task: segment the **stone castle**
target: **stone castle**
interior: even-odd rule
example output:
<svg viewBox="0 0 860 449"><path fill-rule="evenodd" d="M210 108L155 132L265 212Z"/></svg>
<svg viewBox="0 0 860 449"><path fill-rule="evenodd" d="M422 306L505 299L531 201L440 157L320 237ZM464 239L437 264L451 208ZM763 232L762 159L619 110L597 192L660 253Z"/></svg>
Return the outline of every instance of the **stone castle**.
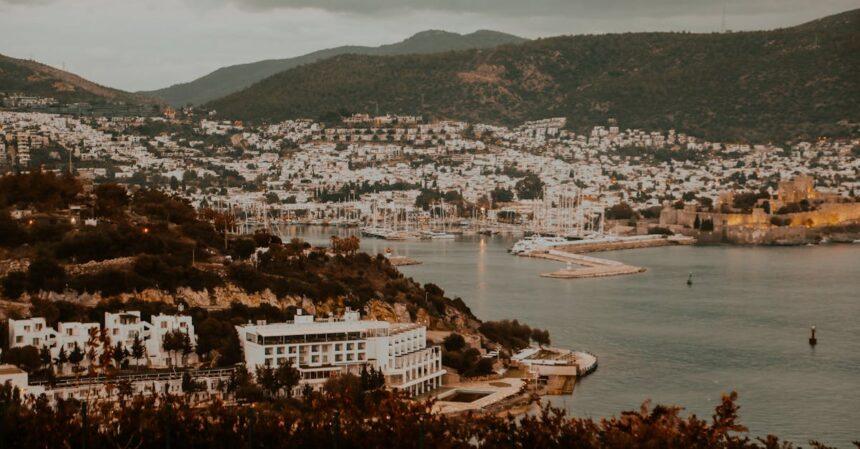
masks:
<svg viewBox="0 0 860 449"><path fill-rule="evenodd" d="M759 198L750 212L733 209L734 195L731 191L721 194L715 206L707 210L695 203L688 203L679 209L668 203L664 204L660 217L660 225L686 235L696 235L700 240L746 244L800 244L813 242L827 236L826 228L846 228L845 232L837 232L836 239L853 240L860 236L848 234L860 234L860 202L816 190L813 177L799 176L791 180L780 182L776 194L770 198Z"/></svg>

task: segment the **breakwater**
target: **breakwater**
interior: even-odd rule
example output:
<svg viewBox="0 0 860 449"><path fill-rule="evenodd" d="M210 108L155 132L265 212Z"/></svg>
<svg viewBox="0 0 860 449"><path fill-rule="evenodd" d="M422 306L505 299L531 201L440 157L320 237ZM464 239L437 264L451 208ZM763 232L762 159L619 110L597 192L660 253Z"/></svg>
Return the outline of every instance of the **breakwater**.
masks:
<svg viewBox="0 0 860 449"><path fill-rule="evenodd" d="M625 264L620 262L552 249L545 251L539 251L523 254L528 257L541 258L566 263L567 267L553 272L541 273L541 277L566 279L602 277L624 275L639 273L644 272L644 268Z"/></svg>

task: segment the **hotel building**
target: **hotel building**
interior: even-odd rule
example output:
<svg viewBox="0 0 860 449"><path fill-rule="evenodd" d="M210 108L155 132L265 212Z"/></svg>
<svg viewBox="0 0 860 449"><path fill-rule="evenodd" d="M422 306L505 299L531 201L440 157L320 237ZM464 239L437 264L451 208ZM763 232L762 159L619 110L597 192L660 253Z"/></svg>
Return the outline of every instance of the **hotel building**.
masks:
<svg viewBox="0 0 860 449"><path fill-rule="evenodd" d="M261 322L236 327L243 348L246 365L252 372L259 366L277 367L289 363L296 367L302 374L301 385L308 384L317 388L330 377L345 373L359 374L363 366L379 370L384 374L387 387L404 391L411 395L417 395L440 387L445 373L441 363L441 349L437 346L428 347L426 343L426 326L408 323L390 323L385 321L361 320L358 312L347 310L343 317L315 320L312 315L302 315L300 310L292 322L268 324Z"/></svg>

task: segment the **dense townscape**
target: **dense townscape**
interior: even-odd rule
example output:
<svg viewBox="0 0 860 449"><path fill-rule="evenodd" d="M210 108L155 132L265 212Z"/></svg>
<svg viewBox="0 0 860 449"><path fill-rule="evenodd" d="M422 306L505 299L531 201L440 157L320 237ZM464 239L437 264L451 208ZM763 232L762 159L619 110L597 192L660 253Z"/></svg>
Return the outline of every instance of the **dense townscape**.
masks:
<svg viewBox="0 0 860 449"><path fill-rule="evenodd" d="M623 202L640 211L680 200L716 204L722 194L730 191L775 193L779 182L804 174L815 178L818 189L851 200L860 188L860 140L835 139L777 144L711 142L671 130L667 132L625 129L614 123L579 132L567 129L563 118L529 122L515 128L456 122L421 123L420 117L358 115L330 125L305 119L260 126L246 126L233 122L218 122L202 118L82 118L36 113L1 112L0 166L9 171L26 171L41 167L65 170L68 166L92 180L163 187L190 199L195 205L233 207L249 211L264 205L272 213L293 218L340 218L348 208L358 218L370 216L372 205L420 211L441 198L460 206L455 215L469 216L468 207L491 210L512 202L580 195L607 209Z"/></svg>

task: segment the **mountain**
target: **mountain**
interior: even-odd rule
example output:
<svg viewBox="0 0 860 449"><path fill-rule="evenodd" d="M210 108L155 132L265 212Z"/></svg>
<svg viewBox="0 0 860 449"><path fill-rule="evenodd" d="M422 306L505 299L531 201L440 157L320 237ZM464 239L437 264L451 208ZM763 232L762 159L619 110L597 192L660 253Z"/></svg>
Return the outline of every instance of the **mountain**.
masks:
<svg viewBox="0 0 860 449"><path fill-rule="evenodd" d="M766 31L700 34L686 33L635 33L554 37L489 49L452 52L442 54L381 57L361 55L345 55L281 72L246 89L206 105L226 117L256 121L328 116L334 111L374 111L377 102L380 111L506 124L563 115L576 130L616 118L622 126L652 129L675 129L712 139L771 140L856 133L860 119L860 9L789 28Z"/></svg>
<svg viewBox="0 0 860 449"><path fill-rule="evenodd" d="M87 80L77 75L31 60L18 59L6 56L0 54L0 93L20 93L33 96L52 97L65 103L80 102L86 102L94 104L115 103L139 104L154 103L152 99L142 96L106 87Z"/></svg>
<svg viewBox="0 0 860 449"><path fill-rule="evenodd" d="M173 85L167 88L140 93L162 99L175 106L190 104L201 104L236 92L279 72L332 57L345 54L388 55L419 54L478 48L488 48L506 44L526 42L523 38L494 31L482 30L466 35L436 30L432 30L419 33L401 42L377 47L355 46L345 46L322 50L297 57L285 59L267 60L222 68L191 82Z"/></svg>

